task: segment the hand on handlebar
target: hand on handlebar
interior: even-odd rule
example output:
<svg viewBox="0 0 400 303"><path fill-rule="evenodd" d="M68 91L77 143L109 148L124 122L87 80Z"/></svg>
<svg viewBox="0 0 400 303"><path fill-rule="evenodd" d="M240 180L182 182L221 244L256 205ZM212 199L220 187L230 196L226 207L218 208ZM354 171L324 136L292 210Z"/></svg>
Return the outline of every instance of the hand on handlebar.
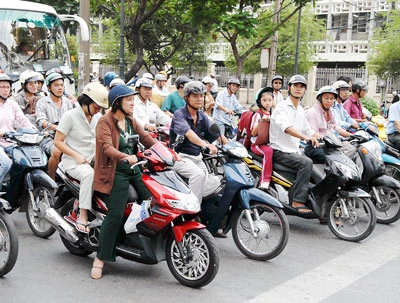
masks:
<svg viewBox="0 0 400 303"><path fill-rule="evenodd" d="M307 140L306 141L310 143L311 145L315 147L319 147L320 145L318 139L319 138L313 137L309 137L305 139Z"/></svg>
<svg viewBox="0 0 400 303"><path fill-rule="evenodd" d="M137 163L138 161L138 157L137 159L136 155L131 155L126 158L124 159L128 161L130 165L133 165Z"/></svg>

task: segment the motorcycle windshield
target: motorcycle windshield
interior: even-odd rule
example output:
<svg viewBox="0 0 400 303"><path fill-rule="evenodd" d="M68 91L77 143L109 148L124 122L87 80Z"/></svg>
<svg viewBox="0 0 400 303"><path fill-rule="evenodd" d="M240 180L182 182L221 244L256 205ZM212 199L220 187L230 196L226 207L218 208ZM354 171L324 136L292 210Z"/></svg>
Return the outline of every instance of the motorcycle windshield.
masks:
<svg viewBox="0 0 400 303"><path fill-rule="evenodd" d="M174 163L174 158L172 153L171 152L162 142L158 141L149 150L153 152L149 157L149 160L153 162L162 162L168 165L168 166L172 166Z"/></svg>

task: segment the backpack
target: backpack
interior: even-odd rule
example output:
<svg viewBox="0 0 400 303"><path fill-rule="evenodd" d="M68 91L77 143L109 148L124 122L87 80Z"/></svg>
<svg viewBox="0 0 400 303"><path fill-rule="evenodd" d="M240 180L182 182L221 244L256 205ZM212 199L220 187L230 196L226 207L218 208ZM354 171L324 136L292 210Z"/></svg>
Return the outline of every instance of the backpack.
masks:
<svg viewBox="0 0 400 303"><path fill-rule="evenodd" d="M247 149L250 148L251 143L250 138L251 140L251 128L250 130L252 119L254 114L258 112L261 114L257 109L257 111L247 110L242 113L238 126L236 140L242 143Z"/></svg>

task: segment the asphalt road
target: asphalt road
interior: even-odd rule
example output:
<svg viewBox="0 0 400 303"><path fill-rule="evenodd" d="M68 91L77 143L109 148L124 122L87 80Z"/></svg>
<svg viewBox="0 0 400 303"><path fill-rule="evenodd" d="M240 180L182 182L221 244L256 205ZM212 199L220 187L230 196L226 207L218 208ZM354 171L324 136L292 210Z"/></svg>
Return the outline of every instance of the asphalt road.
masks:
<svg viewBox="0 0 400 303"><path fill-rule="evenodd" d="M132 262L119 258L116 263L106 265L103 278L97 281L90 279L90 270L94 255L86 257L78 257L71 254L65 249L57 234L46 240L35 237L30 231L24 215L20 213L13 213L13 218L18 230L20 248L17 262L13 270L0 280L0 303L18 302L108 302L233 302L351 302L355 303L384 302L399 302L400 292L398 285L400 274L400 222L390 225L377 225L372 235L360 243L346 242L338 239L330 232L328 227L320 225L317 220L305 220L293 217L289 217L291 232L287 247L278 257L267 262L259 262L248 259L241 254L234 244L230 233L228 239L217 239L221 257L220 269L214 281L203 289L193 289L182 286L171 275L165 262L155 265L145 265Z"/></svg>

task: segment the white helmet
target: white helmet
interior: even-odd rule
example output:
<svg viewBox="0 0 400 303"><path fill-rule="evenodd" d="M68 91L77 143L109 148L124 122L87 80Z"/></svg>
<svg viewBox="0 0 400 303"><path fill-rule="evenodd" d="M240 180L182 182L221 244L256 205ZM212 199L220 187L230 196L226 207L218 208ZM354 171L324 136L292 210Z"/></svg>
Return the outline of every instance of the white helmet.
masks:
<svg viewBox="0 0 400 303"><path fill-rule="evenodd" d="M25 70L25 71L21 73L19 79L22 85L28 82L32 82L41 81L41 80L36 72L29 70Z"/></svg>
<svg viewBox="0 0 400 303"><path fill-rule="evenodd" d="M167 77L163 74L159 73L160 74L156 74L155 77L155 81L167 81Z"/></svg>
<svg viewBox="0 0 400 303"><path fill-rule="evenodd" d="M118 85L123 85L126 83L120 78L114 78L110 83L109 88L110 86L110 89L115 86Z"/></svg>
<svg viewBox="0 0 400 303"><path fill-rule="evenodd" d="M152 74L147 72L148 73L144 73L142 77L143 78L150 79L148 80L153 80L154 78Z"/></svg>
<svg viewBox="0 0 400 303"><path fill-rule="evenodd" d="M141 78L137 80L135 84L135 89L138 89L143 86L144 87L153 88L153 86L151 82L152 81L146 78Z"/></svg>
<svg viewBox="0 0 400 303"><path fill-rule="evenodd" d="M205 84L209 84L214 85L214 83L213 79L209 76L205 76L202 80L202 83Z"/></svg>

